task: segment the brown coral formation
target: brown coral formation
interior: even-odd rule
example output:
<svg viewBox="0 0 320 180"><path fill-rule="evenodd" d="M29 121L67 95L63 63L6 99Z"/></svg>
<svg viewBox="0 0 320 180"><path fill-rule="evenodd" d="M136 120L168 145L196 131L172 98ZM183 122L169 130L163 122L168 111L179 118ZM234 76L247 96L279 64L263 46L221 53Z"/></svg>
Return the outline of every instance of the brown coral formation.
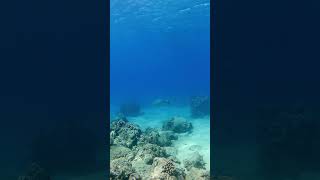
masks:
<svg viewBox="0 0 320 180"><path fill-rule="evenodd" d="M204 171L204 165L202 157L198 154L191 156L194 159L188 159L183 164L178 160L176 156L178 152L176 148L172 146L172 141L177 140L178 136L174 133L187 132L192 128L192 124L184 120L186 119L176 117L172 118L174 122L170 128L165 128L165 131L159 131L158 129L148 128L144 131L141 130L139 126L130 122L126 118L122 117L112 122L111 127L110 139L111 143L110 155L111 157L110 173L111 173L110 179L113 180L127 179L134 180L181 180L204 179L204 177L208 177L208 171ZM165 122L164 126L168 126L168 122ZM191 168L198 168L195 170ZM188 168L185 168L186 164Z"/></svg>
<svg viewBox="0 0 320 180"><path fill-rule="evenodd" d="M181 117L173 117L164 123L162 128L163 130L172 131L176 133L182 133L191 132L192 128L193 128L191 123L186 120L185 118Z"/></svg>
<svg viewBox="0 0 320 180"><path fill-rule="evenodd" d="M152 173L151 174L151 179L157 180L180 179L185 179L185 174L183 170L176 167L175 163L172 161L165 158L155 158L154 160Z"/></svg>

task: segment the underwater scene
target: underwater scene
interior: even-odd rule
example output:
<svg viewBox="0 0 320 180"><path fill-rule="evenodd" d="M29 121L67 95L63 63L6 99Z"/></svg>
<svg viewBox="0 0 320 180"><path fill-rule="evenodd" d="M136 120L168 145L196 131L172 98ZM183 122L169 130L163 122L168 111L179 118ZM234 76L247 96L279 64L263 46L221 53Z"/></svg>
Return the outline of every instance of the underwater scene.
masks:
<svg viewBox="0 0 320 180"><path fill-rule="evenodd" d="M110 0L111 17L110 21L111 29L110 56L110 112L110 180L172 180L176 179L199 180L210 179L210 31L210 0L182 0L178 1L168 0L159 1L147 0Z"/></svg>

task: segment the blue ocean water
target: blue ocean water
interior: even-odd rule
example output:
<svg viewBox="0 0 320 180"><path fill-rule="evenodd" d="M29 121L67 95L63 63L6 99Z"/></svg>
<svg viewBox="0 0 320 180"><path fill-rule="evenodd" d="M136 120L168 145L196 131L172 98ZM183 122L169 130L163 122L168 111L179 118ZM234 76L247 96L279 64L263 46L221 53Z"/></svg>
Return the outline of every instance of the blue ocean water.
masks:
<svg viewBox="0 0 320 180"><path fill-rule="evenodd" d="M156 97L173 96L208 95L210 90L210 15L210 0L205 0L189 1L191 0L176 1L166 0L162 2L146 0L139 1L135 0L111 0L111 33L110 38L111 58L110 62L111 94L111 104L117 104L130 99L138 100L141 103L147 102Z"/></svg>
<svg viewBox="0 0 320 180"><path fill-rule="evenodd" d="M127 116L129 122L139 126L143 131L149 128L153 128L160 133L165 133L166 129L162 128L166 121L178 117L185 122L192 124L192 132L180 134L172 131L177 137L170 146L177 152L174 156L180 163L194 152L193 147L198 148L197 152L203 159L205 170L210 171L210 118L208 114L201 118L192 118L190 108L191 96L210 96L210 0L182 0L178 1L170 0L157 1L151 0L111 0L110 39L110 91L111 123L123 104L134 102L140 106L142 114L133 117ZM168 100L170 105L163 107L154 106L154 102L159 99ZM143 177L151 177L153 171L141 171L137 166L136 172ZM115 154L115 148L111 148L111 154ZM150 165L144 164L142 168L149 168ZM135 168L135 164L135 159L131 164ZM119 131L112 129L113 134ZM147 175L143 172L151 172ZM112 137L113 142L117 140ZM114 142L113 147L118 144ZM158 144L161 149L163 145ZM111 161L111 168L114 162ZM139 143L136 148L140 148ZM178 165L183 167L182 163Z"/></svg>

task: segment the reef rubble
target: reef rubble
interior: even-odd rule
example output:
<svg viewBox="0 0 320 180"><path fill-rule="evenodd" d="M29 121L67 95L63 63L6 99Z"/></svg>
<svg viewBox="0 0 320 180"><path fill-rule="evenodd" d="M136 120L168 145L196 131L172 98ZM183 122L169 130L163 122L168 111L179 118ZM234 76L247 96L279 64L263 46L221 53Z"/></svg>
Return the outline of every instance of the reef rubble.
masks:
<svg viewBox="0 0 320 180"><path fill-rule="evenodd" d="M209 171L205 169L203 159L203 157L196 151L182 163L177 157L178 150L173 145L174 141L178 140L178 133L190 132L192 129L192 124L184 119L185 118L176 117L164 122L162 129L150 128L143 130L136 124L128 121L129 120L123 116L112 121L110 132L110 155L111 159L110 170L110 180L174 180L204 180L209 179Z"/></svg>

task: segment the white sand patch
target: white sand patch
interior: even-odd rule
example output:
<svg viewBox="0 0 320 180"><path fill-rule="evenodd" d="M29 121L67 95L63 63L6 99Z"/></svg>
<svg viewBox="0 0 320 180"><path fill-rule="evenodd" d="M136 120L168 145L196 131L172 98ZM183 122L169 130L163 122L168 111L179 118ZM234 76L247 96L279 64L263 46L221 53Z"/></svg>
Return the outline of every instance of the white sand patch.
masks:
<svg viewBox="0 0 320 180"><path fill-rule="evenodd" d="M182 162L187 157L192 153L196 151L201 155L202 155L204 160L206 164L206 169L209 170L210 168L210 118L208 117L209 118L198 119L194 119L191 121L193 125L193 132L190 134L183 134L179 135L179 139L174 143L174 145L178 150L177 158Z"/></svg>

